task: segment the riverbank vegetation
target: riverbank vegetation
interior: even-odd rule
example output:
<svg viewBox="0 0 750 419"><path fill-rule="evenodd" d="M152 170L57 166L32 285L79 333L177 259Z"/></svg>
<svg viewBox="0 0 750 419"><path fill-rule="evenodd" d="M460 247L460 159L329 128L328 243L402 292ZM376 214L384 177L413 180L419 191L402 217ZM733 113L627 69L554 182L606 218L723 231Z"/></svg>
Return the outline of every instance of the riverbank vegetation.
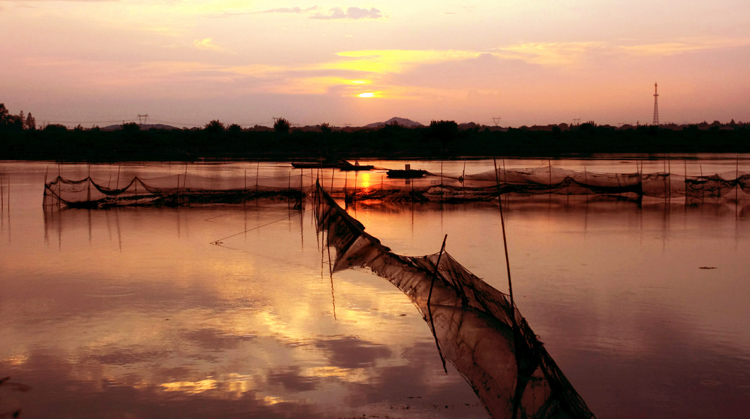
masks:
<svg viewBox="0 0 750 419"><path fill-rule="evenodd" d="M750 153L750 124L736 123L722 124L718 122L681 126L629 126L623 127L599 126L592 122L571 126L565 124L536 127L506 128L457 123L452 121L434 121L428 126L409 128L396 124L389 124L375 128L338 128L327 124L305 127L294 127L284 118L273 127L242 128L238 125L212 121L201 128L169 129L146 128L134 123L126 123L113 129L69 127L53 124L37 128L30 114L23 118L5 113L0 122L0 159L31 160L92 161L233 159L404 158L436 158L498 156L543 157L588 156L598 154L731 153Z"/></svg>

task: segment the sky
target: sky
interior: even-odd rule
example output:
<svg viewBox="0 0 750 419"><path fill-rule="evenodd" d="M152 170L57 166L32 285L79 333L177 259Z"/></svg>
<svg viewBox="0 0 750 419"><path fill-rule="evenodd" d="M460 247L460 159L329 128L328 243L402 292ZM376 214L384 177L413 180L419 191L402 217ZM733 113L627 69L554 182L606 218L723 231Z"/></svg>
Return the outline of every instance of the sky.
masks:
<svg viewBox="0 0 750 419"><path fill-rule="evenodd" d="M434 119L490 125L513 126L594 121L600 124L651 124L654 114L654 83L658 82L660 123L750 121L750 3L746 0L575 0L380 1L376 2L341 1L133 0L0 0L0 101L13 113L32 112L38 122L103 126L137 120L139 114L149 114L148 123L162 123L180 127L201 126L214 119L244 126L273 125L273 118L284 117L295 125L314 125L326 122L336 126L359 126L399 116L427 124Z"/></svg>

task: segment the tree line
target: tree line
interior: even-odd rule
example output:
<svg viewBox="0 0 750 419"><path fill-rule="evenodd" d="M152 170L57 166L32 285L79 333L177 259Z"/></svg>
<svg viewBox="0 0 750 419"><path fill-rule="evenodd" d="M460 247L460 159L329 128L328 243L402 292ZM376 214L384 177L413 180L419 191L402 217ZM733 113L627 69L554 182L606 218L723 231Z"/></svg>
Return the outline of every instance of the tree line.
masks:
<svg viewBox="0 0 750 419"><path fill-rule="evenodd" d="M705 123L679 127L638 126L625 129L597 125L592 122L574 126L553 125L541 127L502 128L458 123L454 121L432 121L428 127L408 128L394 123L376 128L337 128L325 123L311 127L295 127L285 118L278 118L272 127L256 127L248 129L214 120L199 128L169 129L144 129L136 123L125 123L114 130L78 127L71 129L54 123L38 129L32 116L10 115L4 105L0 105L0 159L87 161L234 159L273 159L406 158L442 158L508 156L553 158L571 156L582 157L605 154L704 153L750 153L750 124L740 123L735 124Z"/></svg>
<svg viewBox="0 0 750 419"><path fill-rule="evenodd" d="M4 103L0 103L0 130L6 131L13 130L36 130L36 121L30 112L25 117L22 109L18 115L10 114Z"/></svg>

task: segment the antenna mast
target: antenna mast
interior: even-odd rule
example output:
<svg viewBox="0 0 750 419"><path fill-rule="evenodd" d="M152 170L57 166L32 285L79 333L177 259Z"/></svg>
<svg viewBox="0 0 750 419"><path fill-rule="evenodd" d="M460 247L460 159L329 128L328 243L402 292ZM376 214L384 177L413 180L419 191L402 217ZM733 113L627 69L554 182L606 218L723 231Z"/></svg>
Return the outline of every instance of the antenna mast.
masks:
<svg viewBox="0 0 750 419"><path fill-rule="evenodd" d="M654 108L653 121L652 125L657 126L659 126L658 102L658 98L657 83L655 83L654 104Z"/></svg>

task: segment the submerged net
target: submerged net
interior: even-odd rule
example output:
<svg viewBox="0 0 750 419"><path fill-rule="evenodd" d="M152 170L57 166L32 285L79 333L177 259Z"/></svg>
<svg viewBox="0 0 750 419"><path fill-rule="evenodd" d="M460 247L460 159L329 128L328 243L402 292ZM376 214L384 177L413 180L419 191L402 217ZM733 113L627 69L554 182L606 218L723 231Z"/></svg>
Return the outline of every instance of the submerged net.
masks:
<svg viewBox="0 0 750 419"><path fill-rule="evenodd" d="M325 231L329 246L335 250L336 256L331 268L333 272L355 267L369 268L378 275L387 279L410 297L430 326L442 357L451 362L470 384L492 416L498 418L590 418L594 416L538 339L518 310L512 306L507 295L493 288L464 268L446 252L420 257L410 257L394 254L378 240L364 231L364 226L339 207L330 195L318 185L315 191L315 208L319 231Z"/></svg>
<svg viewBox="0 0 750 419"><path fill-rule="evenodd" d="M296 177L265 177L261 185L257 180L238 177L210 177L190 176L189 180L185 175L172 175L143 179L137 175L126 182L117 181L116 185L111 185L113 179L95 181L91 176L78 180L66 179L60 176L45 184L44 193L44 206L52 208L105 208L125 206L185 206L205 204L235 204L253 200L264 199L287 200L300 207L307 191L302 180Z"/></svg>
<svg viewBox="0 0 750 419"><path fill-rule="evenodd" d="M750 174L737 170L727 173L696 176L675 175L666 172L644 173L601 173L544 166L531 169L496 169L474 174L455 176L426 172L426 176L413 179L388 178L387 172L380 169L370 172L341 172L337 169L297 169L284 164L264 168L264 176L256 168L250 176L241 176L239 172L202 176L185 173L181 175L158 175L136 172L120 177L119 169L81 176L77 181L60 176L45 183L44 204L50 207L70 207L103 208L114 206L176 206L215 203L234 203L267 198L292 200L298 206L305 195L313 190L315 179L319 179L332 196L351 202L379 201L393 203L452 203L494 201L501 195L508 200L533 200L544 195L551 200L598 200L622 200L640 203L647 201L672 203L684 201L686 205L697 206L704 202L730 204L744 207L750 205Z"/></svg>
<svg viewBox="0 0 750 419"><path fill-rule="evenodd" d="M747 200L750 196L750 174L737 171L720 174L693 176L671 174L666 172L644 173L599 173L551 167L540 167L532 169L500 169L458 177L429 173L430 178L394 181L378 186L344 188L334 195L343 194L349 200L379 200L399 202L442 202L487 201L497 198L498 194L523 195L597 196L640 201L646 198L668 200L682 197L688 205L698 204L706 199Z"/></svg>

